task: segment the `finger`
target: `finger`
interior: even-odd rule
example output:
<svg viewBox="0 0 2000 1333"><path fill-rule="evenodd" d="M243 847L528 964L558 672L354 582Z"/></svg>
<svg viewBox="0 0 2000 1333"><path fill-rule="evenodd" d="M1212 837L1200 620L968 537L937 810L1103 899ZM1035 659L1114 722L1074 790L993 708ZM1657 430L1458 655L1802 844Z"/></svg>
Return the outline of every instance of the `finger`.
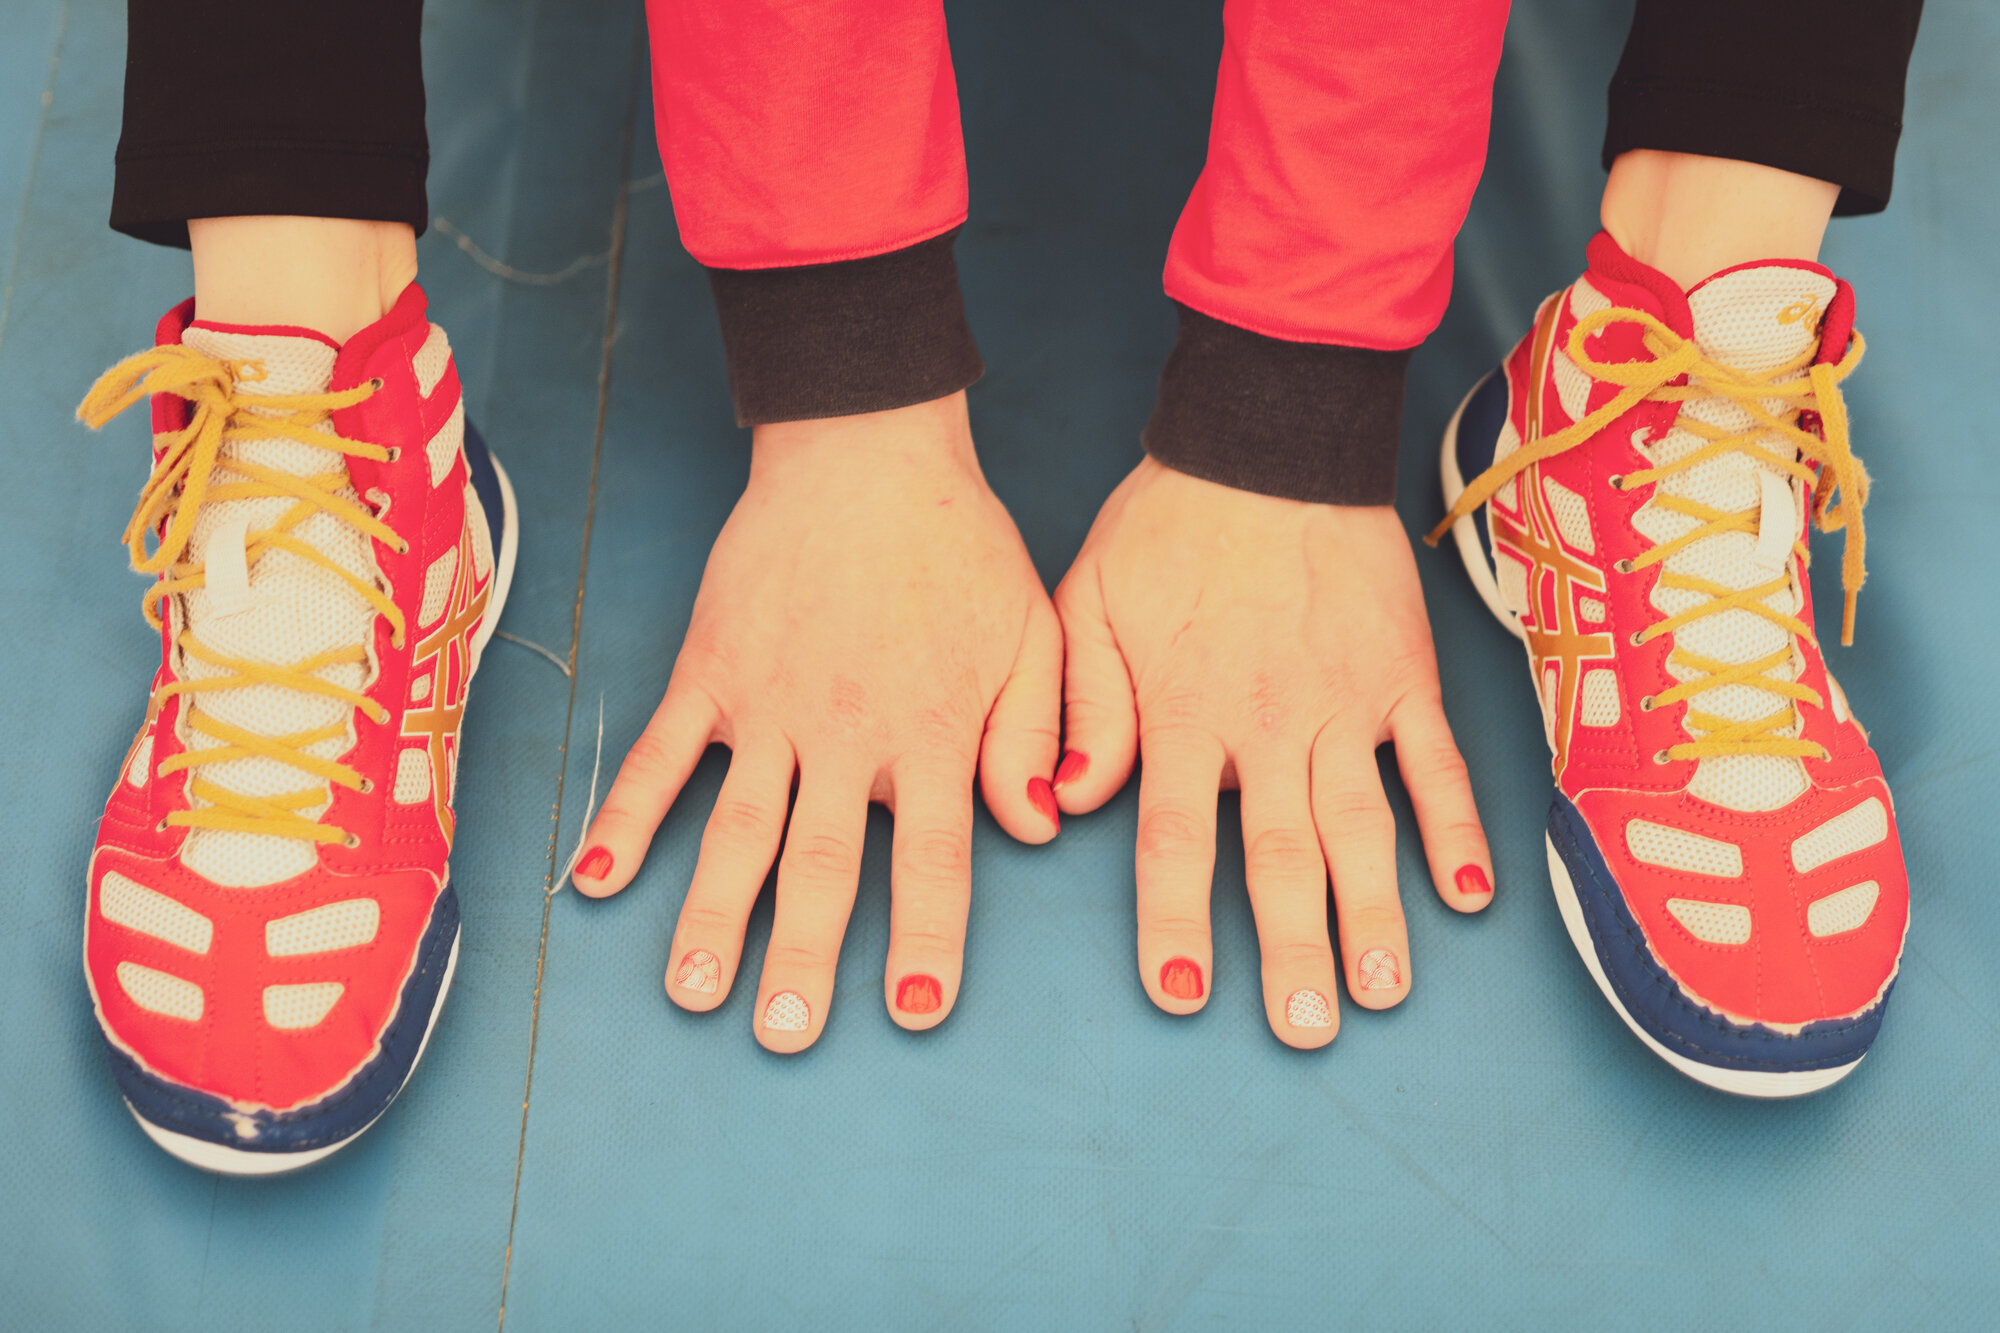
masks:
<svg viewBox="0 0 2000 1333"><path fill-rule="evenodd" d="M954 1005L962 976L965 933L971 892L972 774L954 759L913 761L898 765L894 774L894 827L891 874L892 903L891 930L885 974L885 995L893 1020L909 1030L925 1029L941 1023Z"/></svg>
<svg viewBox="0 0 2000 1333"><path fill-rule="evenodd" d="M618 892L634 878L656 831L712 738L719 713L707 692L682 683L676 675L641 736L633 744L584 841L584 848L571 873L571 881L581 893L600 898Z"/></svg>
<svg viewBox="0 0 2000 1333"><path fill-rule="evenodd" d="M776 908L753 1020L757 1040L773 1052L792 1053L810 1046L823 1030L832 994L839 951L856 893L870 791L870 777L859 771L818 769L802 756L798 792L779 865Z"/></svg>
<svg viewBox="0 0 2000 1333"><path fill-rule="evenodd" d="M1445 904L1464 913L1480 910L1492 902L1494 881L1490 851L1477 811L1465 763L1456 746L1438 696L1434 694L1408 696L1389 717L1398 766L1412 802L1434 885Z"/></svg>
<svg viewBox="0 0 2000 1333"><path fill-rule="evenodd" d="M1188 727L1151 731L1144 740L1135 864L1137 885L1138 957L1143 985L1155 1003L1169 1012L1187 1015L1204 1007L1213 968L1209 905L1215 855L1217 798L1225 752L1213 737Z"/></svg>
<svg viewBox="0 0 2000 1333"><path fill-rule="evenodd" d="M1247 885L1258 932L1267 1019L1279 1040L1308 1050L1332 1042L1338 1027L1338 968L1332 948L1327 917L1328 886L1326 863L1312 818L1307 755L1237 757Z"/></svg>
<svg viewBox="0 0 2000 1333"><path fill-rule="evenodd" d="M978 762L981 793L996 820L1016 839L1031 844L1045 843L1055 836L1060 822L1050 782L1056 768L1061 702L1063 645L1060 626L1051 604L1039 597L1031 609L1017 658L987 718Z"/></svg>
<svg viewBox="0 0 2000 1333"><path fill-rule="evenodd" d="M1086 813L1106 803L1129 779L1139 744L1138 719L1130 675L1105 614L1094 566L1073 568L1056 591L1054 603L1061 621L1065 645L1063 710L1065 750L1054 777L1055 797L1062 810L1074 814Z"/></svg>
<svg viewBox="0 0 2000 1333"><path fill-rule="evenodd" d="M675 930L666 981L668 995L678 1006L699 1012L713 1009L726 999L741 960L746 923L777 853L785 822L795 761L790 745L779 736L751 737L739 733L730 765L703 834L697 864Z"/></svg>
<svg viewBox="0 0 2000 1333"><path fill-rule="evenodd" d="M1407 933L1396 884L1394 822L1371 748L1363 738L1333 739L1323 732L1311 756L1312 813L1330 873L1344 974L1351 998L1367 1009L1392 1007L1407 995L1410 982Z"/></svg>

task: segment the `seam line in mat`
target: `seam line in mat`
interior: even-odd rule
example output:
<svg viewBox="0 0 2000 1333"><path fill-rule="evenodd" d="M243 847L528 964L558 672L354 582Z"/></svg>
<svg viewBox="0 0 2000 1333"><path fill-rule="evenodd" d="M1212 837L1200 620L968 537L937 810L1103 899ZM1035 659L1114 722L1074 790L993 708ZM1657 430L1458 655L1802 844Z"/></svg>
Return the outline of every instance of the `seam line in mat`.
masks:
<svg viewBox="0 0 2000 1333"><path fill-rule="evenodd" d="M527 1137L550 920L560 849L560 833L575 699L580 638L596 497L608 405L612 353L617 328L619 288L629 209L630 171L639 101L637 75L645 34L643 9L637 21L628 66L628 104L622 129L622 145L607 268L606 312L599 369L595 424L568 659L569 687L545 881L544 905L534 987L520 1129L496 1327L504 1332L512 1258Z"/></svg>
<svg viewBox="0 0 2000 1333"><path fill-rule="evenodd" d="M34 140L24 181L20 208L6 273L4 290L0 290L0 348L4 345L10 318L24 236L29 220L31 203L37 180L39 163L66 35L67 21L70 9L69 0L65 0L59 9L56 30L38 114Z"/></svg>

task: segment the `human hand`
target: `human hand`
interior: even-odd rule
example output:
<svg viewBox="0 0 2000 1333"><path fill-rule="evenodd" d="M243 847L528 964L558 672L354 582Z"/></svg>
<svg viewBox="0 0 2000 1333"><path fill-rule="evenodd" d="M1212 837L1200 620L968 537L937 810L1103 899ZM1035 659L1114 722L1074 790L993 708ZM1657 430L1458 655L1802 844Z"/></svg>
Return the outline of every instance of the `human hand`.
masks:
<svg viewBox="0 0 2000 1333"><path fill-rule="evenodd" d="M1326 916L1330 872L1348 994L1366 1009L1400 1003L1411 987L1407 934L1395 877L1395 828L1373 751L1393 739L1440 897L1456 911L1476 911L1491 902L1491 862L1463 763L1443 715L1433 648L1409 541L1393 509L1316 505L1240 491L1173 471L1147 458L1112 492L1055 596L1066 639L1066 748L1055 786L1062 811L1087 813L1117 793L1143 750L1136 860L1139 968L1149 996L1169 1013L1193 1013L1205 1003L1213 970L1209 916L1218 788L1240 787L1247 883L1259 934L1266 1015L1278 1038L1299 1048L1325 1045L1338 1029L1336 970Z"/></svg>
<svg viewBox="0 0 2000 1333"><path fill-rule="evenodd" d="M1059 624L1013 523L980 474L962 394L890 412L757 427L749 484L715 543L663 702L629 754L588 836L571 880L593 898L620 891L634 876L656 829L709 742L720 741L733 751L676 929L666 980L669 997L688 1010L712 1010L727 997L740 961L747 918L780 846L776 910L752 1022L757 1040L776 1052L796 1052L816 1041L828 1016L840 944L856 892L868 804L878 801L893 810L892 915L884 994L894 1021L913 1030L941 1023L958 995L970 889L971 789L976 767L989 810L1020 841L1045 843L1058 829L1048 778L1056 758L1062 651ZM787 803L795 772L799 788L787 829Z"/></svg>

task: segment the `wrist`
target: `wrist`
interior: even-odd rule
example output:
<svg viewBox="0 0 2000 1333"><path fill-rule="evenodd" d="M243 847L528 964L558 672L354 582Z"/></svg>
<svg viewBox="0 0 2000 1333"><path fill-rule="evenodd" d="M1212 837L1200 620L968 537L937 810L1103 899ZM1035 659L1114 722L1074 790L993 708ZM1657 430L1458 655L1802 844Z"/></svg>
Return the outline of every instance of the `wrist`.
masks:
<svg viewBox="0 0 2000 1333"><path fill-rule="evenodd" d="M882 411L757 425L752 432L752 481L777 471L790 472L804 468L835 469L848 474L896 475L942 467L979 473L963 390L936 399Z"/></svg>

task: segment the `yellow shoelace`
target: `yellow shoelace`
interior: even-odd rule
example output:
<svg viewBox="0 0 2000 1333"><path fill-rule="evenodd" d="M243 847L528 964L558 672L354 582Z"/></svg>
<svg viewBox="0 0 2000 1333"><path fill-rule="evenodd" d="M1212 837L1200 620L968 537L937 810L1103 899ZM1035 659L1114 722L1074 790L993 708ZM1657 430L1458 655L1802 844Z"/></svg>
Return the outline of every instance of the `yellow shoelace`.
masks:
<svg viewBox="0 0 2000 1333"><path fill-rule="evenodd" d="M206 586L206 565L185 560L197 515L204 503L283 497L296 501L272 526L246 534L245 561L251 567L269 550L284 550L336 575L389 621L398 648L404 637L404 616L389 596L293 534L301 522L322 511L403 552L409 545L371 510L337 493L349 483L344 468L306 477L219 455L223 443L289 439L341 455L384 461L391 457L387 448L315 430L333 411L360 403L376 390L372 383L337 393L259 396L237 393L237 384L263 379L264 369L257 361L226 361L170 344L130 357L100 376L78 409L77 417L95 429L153 394L171 394L193 405L189 426L161 439L159 458L123 535L136 572L161 576L144 595L144 615L157 630L163 624L156 604ZM345 831L300 813L329 802L328 783L363 791L370 785L353 767L307 754L307 747L347 734L345 723L277 736L263 736L216 719L191 702L186 714L188 728L219 744L184 751L157 765L157 776L253 757L271 758L321 781L296 791L256 798L229 790L196 775L189 794L210 804L168 815L170 825L300 838L319 843L351 842ZM365 644L335 649L282 666L227 657L207 647L185 628L175 637L178 651L223 673L210 678L174 681L154 691L149 717L170 697L269 685L339 700L384 724L389 710L366 696L318 677L324 668L367 661ZM144 549L149 532L159 538L151 556Z"/></svg>
<svg viewBox="0 0 2000 1333"><path fill-rule="evenodd" d="M1623 386L1612 401L1561 431L1529 441L1474 479L1426 540L1431 545L1526 468L1584 443L1642 401L1682 403L1705 398L1722 398L1745 410L1754 425L1732 433L1682 414L1675 424L1707 442L1674 462L1625 474L1612 482L1621 490L1649 484L1736 451L1806 483L1812 494L1812 514L1823 532L1844 530L1842 644L1852 643L1856 597L1865 579L1862 513L1870 483L1849 445L1847 415L1838 385L1858 366L1866 346L1858 332L1838 363L1814 364L1815 348L1763 374L1749 374L1707 359L1697 344L1643 311L1613 307L1581 318L1568 339L1567 354L1590 377ZM1731 665L1675 646L1668 661L1689 673L1686 679L1640 703L1643 708L1667 706L1729 684L1750 685L1786 699L1783 709L1740 723L1690 708L1685 724L1703 736L1665 751L1674 761L1743 754L1824 757L1821 747L1798 737L1797 702L1823 703L1810 687L1765 674L1792 659L1791 644L1754 661ZM1736 609L1762 616L1788 633L1818 645L1808 625L1763 600L1792 586L1790 561L1771 581L1739 590L1663 569L1660 586L1702 594L1707 600L1651 624L1633 636L1635 646L1708 616ZM1712 535L1734 531L1759 534L1759 511L1726 511L1656 490L1650 504L1694 519L1697 526L1616 566L1621 574L1645 569ZM1587 337L1616 322L1639 325L1652 360L1614 363L1596 360L1584 350ZM1801 411L1816 412L1822 429L1816 434L1797 425ZM1792 542L1802 566L1810 556L1803 540Z"/></svg>

